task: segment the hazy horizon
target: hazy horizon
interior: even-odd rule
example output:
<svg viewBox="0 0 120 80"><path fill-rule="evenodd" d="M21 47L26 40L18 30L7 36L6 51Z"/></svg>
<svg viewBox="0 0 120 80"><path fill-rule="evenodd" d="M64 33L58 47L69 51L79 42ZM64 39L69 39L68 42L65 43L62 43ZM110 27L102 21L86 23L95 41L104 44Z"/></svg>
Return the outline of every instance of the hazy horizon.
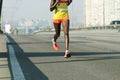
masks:
<svg viewBox="0 0 120 80"><path fill-rule="evenodd" d="M48 21L52 19L53 12L50 12L49 9L50 0L41 0L43 1L37 0L3 0L3 7L2 14L2 18L5 22L6 21L12 20L10 21L19 20L24 18L35 19L43 19L48 20ZM69 10L70 14L69 12L71 18L76 18L76 20L78 20L82 21L83 19L83 10L84 12L83 8L84 4L83 5L84 1L83 0L79 0L79 3L78 0L73 0L73 3L69 6Z"/></svg>

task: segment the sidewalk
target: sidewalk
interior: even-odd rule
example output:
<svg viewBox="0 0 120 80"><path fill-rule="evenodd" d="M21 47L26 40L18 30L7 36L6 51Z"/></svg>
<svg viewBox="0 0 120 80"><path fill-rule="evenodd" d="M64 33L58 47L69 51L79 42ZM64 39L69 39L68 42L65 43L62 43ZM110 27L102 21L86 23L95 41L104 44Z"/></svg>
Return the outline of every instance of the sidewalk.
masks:
<svg viewBox="0 0 120 80"><path fill-rule="evenodd" d="M0 53L2 52L4 52L2 53L7 52L6 40L4 35L2 34L0 34Z"/></svg>
<svg viewBox="0 0 120 80"><path fill-rule="evenodd" d="M5 36L2 34L0 34L0 80L11 80L10 69L9 70L8 60L7 47Z"/></svg>

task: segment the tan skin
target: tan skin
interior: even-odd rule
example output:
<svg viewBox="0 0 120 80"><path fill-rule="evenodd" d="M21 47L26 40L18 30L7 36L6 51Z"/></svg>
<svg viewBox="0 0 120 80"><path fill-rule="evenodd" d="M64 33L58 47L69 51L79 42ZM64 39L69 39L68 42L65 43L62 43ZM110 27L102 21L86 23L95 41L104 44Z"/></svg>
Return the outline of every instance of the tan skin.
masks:
<svg viewBox="0 0 120 80"><path fill-rule="evenodd" d="M68 20L66 20L61 23L52 23L54 24L55 32L54 39L55 43L56 41L60 35L61 28L61 24L62 25L64 33L64 35L65 42L66 48L65 46L66 50L69 50L69 27L70 21ZM50 11L53 11L56 7L56 6L59 2L59 0L51 0L50 7ZM71 4L72 0L68 0L68 6Z"/></svg>

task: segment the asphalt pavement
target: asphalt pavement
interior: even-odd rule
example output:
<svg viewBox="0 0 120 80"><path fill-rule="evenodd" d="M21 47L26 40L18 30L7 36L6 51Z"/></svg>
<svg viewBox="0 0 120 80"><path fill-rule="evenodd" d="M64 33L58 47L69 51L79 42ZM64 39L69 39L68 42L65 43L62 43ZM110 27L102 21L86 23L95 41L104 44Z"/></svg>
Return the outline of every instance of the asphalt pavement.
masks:
<svg viewBox="0 0 120 80"><path fill-rule="evenodd" d="M12 35L7 37L8 41L9 40L8 44L6 44L6 37L0 35L2 42L1 40L0 46L2 43L3 47L0 51L0 80L51 80L120 80L120 33L112 30L110 31L82 31L77 30L79 31L70 31L70 51L72 55L72 57L68 59L64 58L63 55L64 57L65 46L63 33L61 33L61 35L57 42L59 43L60 49L59 51L54 51L52 47L51 40L53 37L54 32L42 32L32 35ZM19 77L15 76L19 75ZM13 58L16 57L16 59Z"/></svg>

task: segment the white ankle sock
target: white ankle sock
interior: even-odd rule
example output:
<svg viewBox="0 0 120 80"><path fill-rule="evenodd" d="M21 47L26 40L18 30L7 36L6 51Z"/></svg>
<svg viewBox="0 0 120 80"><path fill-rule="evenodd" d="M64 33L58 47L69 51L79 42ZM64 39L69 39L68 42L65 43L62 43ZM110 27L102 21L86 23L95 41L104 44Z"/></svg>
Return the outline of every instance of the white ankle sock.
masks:
<svg viewBox="0 0 120 80"><path fill-rule="evenodd" d="M69 52L69 50L66 50L66 52Z"/></svg>

